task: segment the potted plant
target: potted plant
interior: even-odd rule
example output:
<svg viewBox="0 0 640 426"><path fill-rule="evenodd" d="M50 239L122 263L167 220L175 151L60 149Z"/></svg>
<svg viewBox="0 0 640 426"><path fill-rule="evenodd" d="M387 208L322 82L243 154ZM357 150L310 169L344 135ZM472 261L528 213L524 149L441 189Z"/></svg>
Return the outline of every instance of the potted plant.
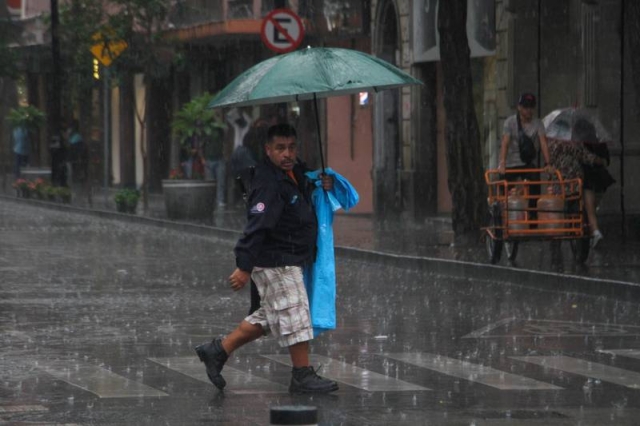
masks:
<svg viewBox="0 0 640 426"><path fill-rule="evenodd" d="M58 197L62 203L66 204L70 204L71 202L71 191L69 188L65 187L56 187L56 192Z"/></svg>
<svg viewBox="0 0 640 426"><path fill-rule="evenodd" d="M45 187L44 185L43 192L44 196L47 201L56 201L56 195L57 191L55 187L50 185L46 185Z"/></svg>
<svg viewBox="0 0 640 426"><path fill-rule="evenodd" d="M30 196L29 181L25 179L21 178L17 179L16 179L12 185L13 187L16 191L16 196L25 198L29 198Z"/></svg>
<svg viewBox="0 0 640 426"><path fill-rule="evenodd" d="M41 178L37 178L33 183L33 192L36 198L41 199L41 200L45 199L45 195L44 190L46 186L45 180Z"/></svg>
<svg viewBox="0 0 640 426"><path fill-rule="evenodd" d="M200 179L204 179L204 164L203 151L205 147L209 142L214 133L219 131L224 130L225 126L218 112L207 107L214 96L206 92L183 105L184 106L176 113L171 125L173 134L179 144L185 159L182 165L184 170L185 176L189 178Z"/></svg>
<svg viewBox="0 0 640 426"><path fill-rule="evenodd" d="M115 194L114 199L116 206L118 212L125 213L135 214L138 202L140 198L140 193L138 190L125 188L121 189Z"/></svg>
<svg viewBox="0 0 640 426"><path fill-rule="evenodd" d="M33 106L28 105L26 106L20 106L9 110L7 117L9 124L13 127L22 127L29 131L35 131L45 124L46 118L45 113Z"/></svg>
<svg viewBox="0 0 640 426"><path fill-rule="evenodd" d="M217 131L224 129L224 124L216 112L206 107L214 96L205 93L185 104L176 114L171 124L173 134L179 144L185 160L177 167L171 170L169 178L162 181L167 216L171 219L202 220L208 220L212 218L215 202L216 182L205 180L203 151L211 136Z"/></svg>

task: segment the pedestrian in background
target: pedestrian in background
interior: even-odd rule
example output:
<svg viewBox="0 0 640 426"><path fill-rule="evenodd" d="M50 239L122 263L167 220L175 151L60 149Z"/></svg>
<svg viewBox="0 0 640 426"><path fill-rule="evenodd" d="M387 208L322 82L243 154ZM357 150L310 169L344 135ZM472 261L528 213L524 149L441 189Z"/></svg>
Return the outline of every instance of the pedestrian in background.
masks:
<svg viewBox="0 0 640 426"><path fill-rule="evenodd" d="M582 142L585 150L597 158L597 160L589 163L583 163L582 170L584 175L583 180L583 186L584 202L589 224L591 239L591 247L595 248L604 237L599 228L597 217L597 209L599 202L607 188L616 182L612 175L608 172L607 167L610 162L610 154L606 143L598 140L597 133L594 125L582 117L574 123L574 133L577 139Z"/></svg>
<svg viewBox="0 0 640 426"><path fill-rule="evenodd" d="M308 298L303 279L302 268L315 260L318 229L316 214L311 201L312 184L305 175L306 168L297 158L296 130L288 124L279 124L269 128L265 149L266 159L255 169L248 200L247 225L235 248L236 268L229 278L232 289L236 291L242 289L251 279L255 282L262 301L259 309L248 316L225 339L217 338L196 348L200 360L205 363L209 379L221 391L227 384L220 374L228 358L236 349L269 333L277 337L280 346L288 348L293 368L289 391L295 393L302 392L327 393L338 389L337 383L319 376L309 361L309 342L313 337ZM330 190L333 184L333 179L325 175L322 179L323 188Z"/></svg>
<svg viewBox="0 0 640 426"><path fill-rule="evenodd" d="M204 145L203 153L205 158L207 168L206 173L208 178L216 181L216 200L218 208L224 208L226 205L225 201L226 181L226 160L224 154L224 144L226 127L221 118L219 110L214 110L213 113L215 117L216 124L213 131Z"/></svg>
<svg viewBox="0 0 640 426"><path fill-rule="evenodd" d="M88 151L86 143L85 143L79 130L79 123L77 119L72 119L67 130L67 143L69 147L69 160L71 164L71 182L76 183L84 183L88 177Z"/></svg>
<svg viewBox="0 0 640 426"><path fill-rule="evenodd" d="M247 112L234 108L227 113L226 118L228 122L233 129L234 133L234 146L230 161L232 174L234 178L238 177L244 170L257 164L256 159L249 148L245 144L245 137L250 131L253 119Z"/></svg>
<svg viewBox="0 0 640 426"><path fill-rule="evenodd" d="M536 97L531 93L523 93L518 100L516 113L505 120L503 128L503 132L498 169L505 179L510 182L522 180L540 181L540 172L523 172L505 173L509 170L541 168L540 159L541 153L546 167L550 166L550 158L544 125L540 119L533 116L536 105ZM535 154L532 159L525 162L521 153L519 142L519 137L521 132L531 139L535 148ZM531 220L536 220L536 198L541 192L540 185L528 185L529 193L532 197L529 201L529 208L532 209Z"/></svg>
<svg viewBox="0 0 640 426"><path fill-rule="evenodd" d="M14 175L16 179L20 178L22 167L26 167L28 165L30 149L30 142L28 129L26 127L18 125L12 130L14 161Z"/></svg>
<svg viewBox="0 0 640 426"><path fill-rule="evenodd" d="M534 116L534 112L536 105L536 99L534 95L530 93L523 93L520 97L518 101L516 114L509 117L504 121L499 163L498 167L501 173L511 169L537 168L542 166L539 159L541 153L545 164L544 165L550 164L550 159L544 125L540 119ZM527 163L522 160L518 142L519 130L518 121L519 119L522 131L532 139L533 139L537 154L534 159ZM507 180L516 180L520 179L539 180L537 173L534 177L531 173L511 173L507 175Z"/></svg>

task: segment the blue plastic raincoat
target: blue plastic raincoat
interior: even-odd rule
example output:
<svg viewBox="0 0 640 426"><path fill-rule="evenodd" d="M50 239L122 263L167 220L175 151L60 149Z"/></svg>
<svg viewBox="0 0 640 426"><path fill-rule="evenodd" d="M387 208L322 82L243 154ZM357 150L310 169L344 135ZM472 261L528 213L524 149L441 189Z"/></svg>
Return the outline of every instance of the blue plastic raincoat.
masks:
<svg viewBox="0 0 640 426"><path fill-rule="evenodd" d="M336 329L336 312L335 308L336 288L333 231L332 227L334 212L341 208L347 211L357 204L359 200L358 193L348 180L331 169L326 167L325 174L335 177L332 191L323 191L320 178L321 170L307 172L305 176L314 181L317 188L312 192L312 200L315 208L318 224L317 254L315 263L305 270L305 283L309 299L312 324L315 336L326 330Z"/></svg>

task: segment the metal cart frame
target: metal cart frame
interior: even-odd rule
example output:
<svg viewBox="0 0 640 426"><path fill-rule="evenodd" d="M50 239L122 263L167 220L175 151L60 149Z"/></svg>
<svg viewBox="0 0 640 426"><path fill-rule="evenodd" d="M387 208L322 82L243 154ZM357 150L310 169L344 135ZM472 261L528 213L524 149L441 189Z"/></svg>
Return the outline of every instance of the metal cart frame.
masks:
<svg viewBox="0 0 640 426"><path fill-rule="evenodd" d="M564 179L559 170L554 170L555 179L507 181L505 175L512 174L535 173L542 175L545 169L514 169L506 170L504 176L497 168L485 171L485 179L488 189L489 225L484 229L486 233L485 239L490 262L494 264L500 262L503 246L510 261L515 261L519 242L537 240L569 240L575 259L579 262L584 262L589 255L589 239L588 224L584 207L582 180L580 178ZM562 210L546 210L538 208L538 201L544 197L558 197L562 202ZM517 208L510 207L510 197L514 197L514 190L524 202L524 206ZM540 186L540 194L531 194L531 188L534 184ZM554 195L548 195L542 190L551 185L554 190ZM555 216L550 218L540 218L540 216ZM545 215L539 213L553 213Z"/></svg>

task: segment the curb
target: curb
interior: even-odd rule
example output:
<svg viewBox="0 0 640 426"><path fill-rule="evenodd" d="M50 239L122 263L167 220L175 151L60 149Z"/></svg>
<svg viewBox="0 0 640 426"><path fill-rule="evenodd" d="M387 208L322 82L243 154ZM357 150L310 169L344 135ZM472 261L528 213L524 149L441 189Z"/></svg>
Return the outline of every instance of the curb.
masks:
<svg viewBox="0 0 640 426"><path fill-rule="evenodd" d="M208 235L227 240L234 241L242 235L242 232L234 230L186 222L181 222L122 213L114 211L80 207L64 204L45 201L18 198L0 194L0 199L6 201L13 202L18 204L22 203L53 210L83 214L108 219L124 221L132 223L154 226L200 235Z"/></svg>
<svg viewBox="0 0 640 426"><path fill-rule="evenodd" d="M601 297L608 297L625 300L640 297L640 284L624 281L610 280L526 269L521 269L512 267L446 259L402 255L336 246L335 250L336 256L344 257L349 259L405 269L417 270L429 275L440 275L464 279L486 281L494 283L507 282L514 286L556 292L586 294Z"/></svg>
<svg viewBox="0 0 640 426"><path fill-rule="evenodd" d="M415 270L430 275L441 275L465 279L475 279L497 283L506 282L516 286L556 292L560 291L623 299L640 298L640 284L630 282L587 277L503 266L437 258L403 255L349 247L335 246L335 256L350 260L368 262L386 266ZM18 198L0 194L1 200L17 203L23 203L60 211L71 212L133 223L160 227L200 235L206 235L234 242L242 235L242 231L184 222L180 222L121 213L113 211L101 210L36 200Z"/></svg>

